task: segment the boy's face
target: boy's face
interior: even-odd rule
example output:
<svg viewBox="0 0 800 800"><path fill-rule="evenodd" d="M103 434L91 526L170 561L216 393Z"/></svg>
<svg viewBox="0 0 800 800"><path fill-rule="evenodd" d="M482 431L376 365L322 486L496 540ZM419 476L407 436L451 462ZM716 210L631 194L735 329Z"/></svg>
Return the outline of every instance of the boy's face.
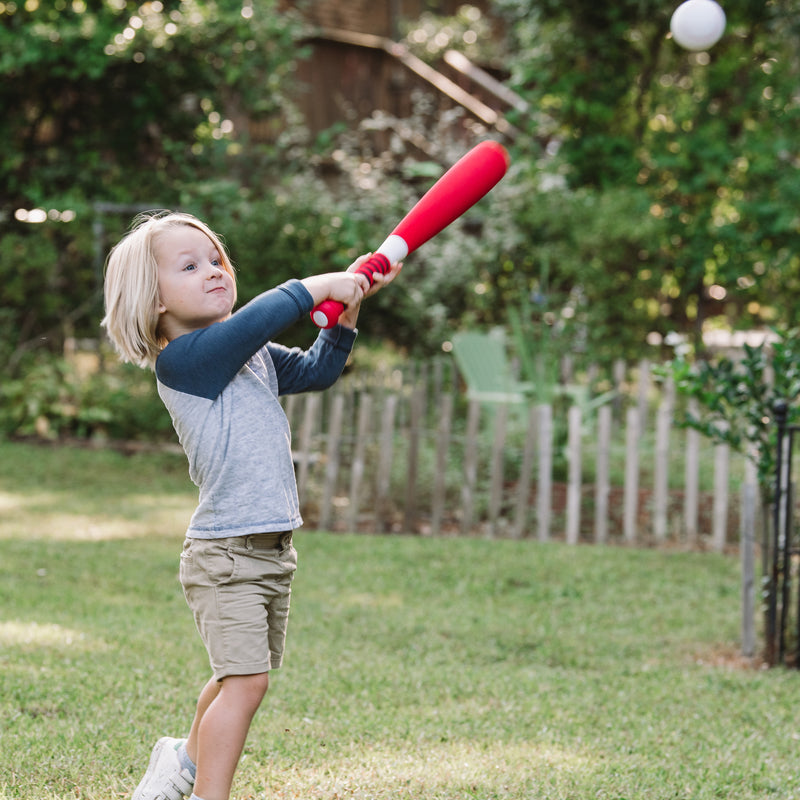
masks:
<svg viewBox="0 0 800 800"><path fill-rule="evenodd" d="M235 300L235 287L233 278L223 267L222 256L212 241L200 230L188 224L168 228L158 234L153 243L153 249L158 269L160 327L170 341L180 335L226 319L231 313Z"/></svg>

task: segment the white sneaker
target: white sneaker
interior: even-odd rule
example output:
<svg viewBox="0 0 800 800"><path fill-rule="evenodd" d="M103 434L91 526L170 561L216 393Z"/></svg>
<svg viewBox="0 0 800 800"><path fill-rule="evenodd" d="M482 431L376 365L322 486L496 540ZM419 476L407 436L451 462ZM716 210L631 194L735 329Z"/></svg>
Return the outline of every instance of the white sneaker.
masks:
<svg viewBox="0 0 800 800"><path fill-rule="evenodd" d="M194 783L194 778L188 769L182 768L176 751L185 740L167 737L162 737L155 745L152 752L146 773L132 795L132 800L183 800L183 797L191 795Z"/></svg>

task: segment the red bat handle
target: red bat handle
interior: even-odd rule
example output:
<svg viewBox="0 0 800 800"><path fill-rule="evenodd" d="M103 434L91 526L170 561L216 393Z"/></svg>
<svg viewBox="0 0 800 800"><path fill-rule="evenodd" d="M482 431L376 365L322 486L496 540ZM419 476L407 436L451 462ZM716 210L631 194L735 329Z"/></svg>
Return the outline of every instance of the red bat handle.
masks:
<svg viewBox="0 0 800 800"><path fill-rule="evenodd" d="M312 319L317 326L325 329L332 328L337 322L345 307L342 303L334 300L326 300L315 306L311 313ZM389 259L383 253L375 253L354 271L367 276L371 286L374 282L374 275L377 271L385 275L391 267Z"/></svg>

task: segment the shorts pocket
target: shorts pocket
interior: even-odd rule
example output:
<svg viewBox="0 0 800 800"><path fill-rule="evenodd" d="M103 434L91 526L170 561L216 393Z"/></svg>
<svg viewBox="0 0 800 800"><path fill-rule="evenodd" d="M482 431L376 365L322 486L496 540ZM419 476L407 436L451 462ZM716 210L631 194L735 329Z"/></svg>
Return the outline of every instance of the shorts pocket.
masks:
<svg viewBox="0 0 800 800"><path fill-rule="evenodd" d="M209 547L203 559L206 574L213 585L224 585L233 582L236 576L239 560L227 545L215 544Z"/></svg>
<svg viewBox="0 0 800 800"><path fill-rule="evenodd" d="M184 588L191 586L217 586L229 584L235 580L238 569L239 560L231 550L228 544L222 541L194 539L185 547L181 555L180 579Z"/></svg>

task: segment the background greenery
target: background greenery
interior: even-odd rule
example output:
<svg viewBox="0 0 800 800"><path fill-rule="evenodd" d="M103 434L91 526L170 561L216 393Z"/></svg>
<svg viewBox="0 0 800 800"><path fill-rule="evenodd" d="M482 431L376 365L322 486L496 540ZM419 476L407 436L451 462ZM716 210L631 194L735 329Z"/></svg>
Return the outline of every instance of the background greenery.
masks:
<svg viewBox="0 0 800 800"><path fill-rule="evenodd" d="M727 34L709 53L689 54L666 37L672 6L653 0L598 4L590 0L493 0L489 18L473 11L460 15L457 30L473 27L477 42L460 47L522 94L532 110L512 115L521 135L510 145L515 164L509 177L466 219L467 244L445 235L414 256L412 275L367 313L371 335L420 354L435 352L454 327L473 323L501 325L522 296L532 295L545 303L533 322L556 329L563 351L581 349L596 361L639 356L672 329L697 338L708 319L745 327L771 322L788 324L797 314L799 204L797 79L800 72L800 18L792 0L726 1ZM422 170L408 151L375 152L364 120L313 141L292 105L303 27L295 13L268 0L65 2L0 3L0 95L4 148L0 163L1 358L21 369L20 350L58 349L66 335L97 336L100 255L92 250L97 202L150 206L181 206L201 215L226 236L242 274L242 299L291 275L344 265L373 242L423 188L465 148L420 109L406 122L427 137L438 162ZM108 245L126 228L132 213L101 214ZM249 135L251 123L271 125L275 135L256 144ZM34 225L17 218L17 210L46 212L46 221ZM429 15L405 25L409 33L438 21ZM371 181L358 180L364 163L371 167ZM420 51L435 62L441 52L425 47ZM453 32L454 20L439 20L440 29Z"/></svg>
<svg viewBox="0 0 800 800"><path fill-rule="evenodd" d="M256 720L234 788L234 798L411 798L442 800L588 797L663 800L678 798L748 800L795 797L800 791L796 766L796 672L764 669L737 656L739 576L734 556L504 541L336 535L299 532L300 569L295 584L287 657ZM207 659L176 581L181 529L195 502L182 455L122 456L116 453L0 443L0 603L4 611L0 627L0 793L1 800L96 800L128 796L141 775L155 739L186 730L197 691L208 675Z"/></svg>

